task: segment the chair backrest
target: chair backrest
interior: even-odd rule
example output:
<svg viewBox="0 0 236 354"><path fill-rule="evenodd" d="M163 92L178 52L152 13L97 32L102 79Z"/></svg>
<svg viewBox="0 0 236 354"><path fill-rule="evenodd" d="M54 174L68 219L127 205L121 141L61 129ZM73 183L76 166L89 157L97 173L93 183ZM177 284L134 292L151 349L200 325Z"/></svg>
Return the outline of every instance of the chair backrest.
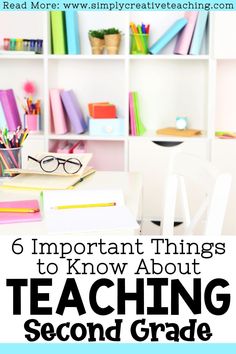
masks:
<svg viewBox="0 0 236 354"><path fill-rule="evenodd" d="M206 235L216 236L221 234L223 225L224 219L231 183L231 174L221 174L211 163L196 156L184 153L177 153L171 161L169 168L169 173L165 186L163 212L161 224L161 234L165 236L174 235L174 227L177 193L180 192L181 212L183 220L184 230L184 234L189 235L194 234L194 230L204 215L206 214L204 230L201 234ZM191 216L187 192L186 185L186 180L191 180L193 186L199 190L203 196L203 201L195 215Z"/></svg>

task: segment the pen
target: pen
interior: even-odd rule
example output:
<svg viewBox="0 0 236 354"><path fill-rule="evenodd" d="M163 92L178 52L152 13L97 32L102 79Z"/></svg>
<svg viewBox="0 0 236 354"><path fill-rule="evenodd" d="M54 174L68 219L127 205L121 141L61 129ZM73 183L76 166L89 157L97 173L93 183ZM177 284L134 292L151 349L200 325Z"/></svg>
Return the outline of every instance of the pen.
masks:
<svg viewBox="0 0 236 354"><path fill-rule="evenodd" d="M65 205L52 207L52 209L58 210L73 209L87 208L100 207L107 207L116 206L116 204L115 202L111 202L109 203L101 203L87 204L69 205Z"/></svg>
<svg viewBox="0 0 236 354"><path fill-rule="evenodd" d="M39 212L39 209L35 208L14 208L8 207L10 208L0 208L0 213L34 213Z"/></svg>

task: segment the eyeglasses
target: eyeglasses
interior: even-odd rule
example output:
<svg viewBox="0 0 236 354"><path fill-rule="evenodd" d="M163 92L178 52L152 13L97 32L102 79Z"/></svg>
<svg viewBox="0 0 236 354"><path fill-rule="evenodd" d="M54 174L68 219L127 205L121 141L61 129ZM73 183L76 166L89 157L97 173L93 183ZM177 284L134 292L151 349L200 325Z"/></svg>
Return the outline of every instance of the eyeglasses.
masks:
<svg viewBox="0 0 236 354"><path fill-rule="evenodd" d="M81 168L82 164L78 159L74 158L67 159L67 160L53 156L46 156L39 160L31 156L28 156L28 160L32 160L38 163L43 171L49 173L55 172L61 164L63 167L64 171L68 174L74 174L78 172Z"/></svg>

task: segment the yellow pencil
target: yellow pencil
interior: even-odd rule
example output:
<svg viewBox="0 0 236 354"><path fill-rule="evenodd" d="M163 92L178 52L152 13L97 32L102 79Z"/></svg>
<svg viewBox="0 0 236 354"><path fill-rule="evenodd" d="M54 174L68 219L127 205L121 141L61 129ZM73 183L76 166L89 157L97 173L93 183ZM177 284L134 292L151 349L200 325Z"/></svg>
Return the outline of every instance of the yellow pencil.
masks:
<svg viewBox="0 0 236 354"><path fill-rule="evenodd" d="M102 207L108 207L115 206L116 204L115 202L111 202L109 203L103 203L87 204L71 205L65 205L53 207L52 209L58 210L73 209L85 208Z"/></svg>
<svg viewBox="0 0 236 354"><path fill-rule="evenodd" d="M34 213L39 212L39 209L35 208L37 209L31 208L0 208L0 213Z"/></svg>

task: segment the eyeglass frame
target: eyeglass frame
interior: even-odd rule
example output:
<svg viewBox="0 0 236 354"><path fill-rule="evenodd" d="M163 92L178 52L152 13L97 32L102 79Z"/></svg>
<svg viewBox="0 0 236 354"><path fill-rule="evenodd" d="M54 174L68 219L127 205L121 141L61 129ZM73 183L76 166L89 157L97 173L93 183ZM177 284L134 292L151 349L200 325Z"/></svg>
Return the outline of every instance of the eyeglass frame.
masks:
<svg viewBox="0 0 236 354"><path fill-rule="evenodd" d="M79 159L75 158L74 157L73 160L77 160L79 162L70 161L72 158L67 159L67 160L62 158L56 157L52 155L47 155L45 156L40 160L37 159L32 156L28 155L28 160L32 160L39 163L40 167L44 172L48 173L52 173L56 171L59 167L60 165L64 165L63 166L64 171L68 174L75 174L79 172L83 165ZM46 158L51 158L56 159L58 164L56 168L52 171L47 171L43 168L42 163L42 161ZM68 162L72 164L78 165L79 166L78 170L72 173L66 171L65 166L66 162L67 164Z"/></svg>

